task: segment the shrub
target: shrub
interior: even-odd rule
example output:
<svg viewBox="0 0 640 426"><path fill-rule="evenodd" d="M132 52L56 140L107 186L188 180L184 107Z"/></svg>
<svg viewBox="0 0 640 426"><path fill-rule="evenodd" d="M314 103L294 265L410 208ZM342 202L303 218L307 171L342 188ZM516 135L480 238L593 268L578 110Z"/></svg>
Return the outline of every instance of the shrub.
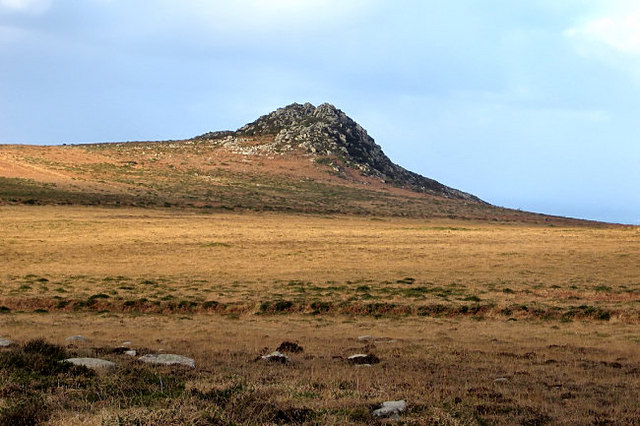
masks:
<svg viewBox="0 0 640 426"><path fill-rule="evenodd" d="M315 301L311 303L311 308L313 309L313 313L329 312L331 305L327 302L317 301Z"/></svg>
<svg viewBox="0 0 640 426"><path fill-rule="evenodd" d="M89 300L104 299L111 297L103 293L97 293L99 294L95 294L89 297Z"/></svg>
<svg viewBox="0 0 640 426"><path fill-rule="evenodd" d="M46 422L50 416L50 409L40 396L30 396L11 401L0 410L0 424L4 425L23 426L28 426L40 424Z"/></svg>
<svg viewBox="0 0 640 426"><path fill-rule="evenodd" d="M275 311L279 312L288 310L293 307L293 302L289 301L279 301L275 303L274 308Z"/></svg>

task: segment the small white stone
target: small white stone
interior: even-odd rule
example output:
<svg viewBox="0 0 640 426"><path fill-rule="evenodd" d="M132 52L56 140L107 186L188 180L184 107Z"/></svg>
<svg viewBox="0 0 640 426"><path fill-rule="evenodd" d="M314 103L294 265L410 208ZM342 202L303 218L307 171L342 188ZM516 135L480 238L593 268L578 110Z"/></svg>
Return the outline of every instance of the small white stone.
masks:
<svg viewBox="0 0 640 426"><path fill-rule="evenodd" d="M0 347L7 347L11 345L12 343L12 341L8 339L2 338L0 338Z"/></svg>
<svg viewBox="0 0 640 426"><path fill-rule="evenodd" d="M387 401L382 403L382 407L376 410L374 410L372 414L377 417L387 417L398 418L400 413L404 412L407 406L406 401L402 400L396 401Z"/></svg>

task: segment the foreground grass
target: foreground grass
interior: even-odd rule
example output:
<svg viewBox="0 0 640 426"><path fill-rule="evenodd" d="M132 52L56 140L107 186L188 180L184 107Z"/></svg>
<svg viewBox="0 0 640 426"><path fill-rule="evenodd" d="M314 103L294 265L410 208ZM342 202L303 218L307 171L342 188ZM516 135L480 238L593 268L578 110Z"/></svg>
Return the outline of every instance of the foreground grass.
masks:
<svg viewBox="0 0 640 426"><path fill-rule="evenodd" d="M401 418L409 424L597 424L638 422L640 315L640 231L631 227L567 227L467 221L239 213L202 214L188 211L3 205L0 209L0 336L16 343L0 352L0 423L12 424L21 418L52 424L370 424L372 410L385 400L407 399L410 408ZM113 349L127 341L141 354L161 351L194 357L197 368L151 367ZM72 356L96 356L116 362L116 370L99 372L61 365L58 360ZM285 364L268 364L255 359L276 349L283 341L292 341L304 347ZM345 359L355 353L372 353L382 361L370 367L351 366ZM67 346L66 336L83 334L91 341ZM358 340L364 334L378 338Z"/></svg>
<svg viewBox="0 0 640 426"><path fill-rule="evenodd" d="M0 351L2 407L0 416L37 402L41 407L36 413L53 424L219 424L298 423L317 424L372 423L371 410L385 400L406 399L410 408L402 419L410 423L471 424L544 424L631 423L640 418L636 399L640 386L640 360L636 348L640 336L634 326L582 323L552 325L546 322L478 321L459 319L364 319L360 317L335 317L330 319L295 315L280 317L245 316L236 321L215 315L195 315L186 317L150 315L12 314L2 317L3 333L23 338L22 344ZM94 373L85 369L16 368L15 357L29 353L30 340L41 336L44 329L50 342L64 346L64 337L81 332L91 341L64 348L64 355L52 350L38 365L58 365L47 360L70 355L99 356L118 363L115 371ZM126 340L142 353L161 350L188 355L196 359L196 368L150 367L111 350ZM305 350L290 356L290 364L270 364L255 360L257 356L273 350L285 340L298 342ZM345 357L360 352L376 354L382 362L369 367L357 367L346 362ZM357 340L360 335L378 336L376 340Z"/></svg>

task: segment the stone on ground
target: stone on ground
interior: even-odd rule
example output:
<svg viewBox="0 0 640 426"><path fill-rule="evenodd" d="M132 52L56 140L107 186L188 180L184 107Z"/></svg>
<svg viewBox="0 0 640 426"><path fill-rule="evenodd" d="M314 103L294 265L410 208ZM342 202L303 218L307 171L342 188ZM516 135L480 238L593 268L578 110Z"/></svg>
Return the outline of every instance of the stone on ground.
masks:
<svg viewBox="0 0 640 426"><path fill-rule="evenodd" d="M405 411L407 406L406 401L402 400L396 401L389 401L383 402L381 408L374 410L372 414L376 417L385 418L399 418L400 414Z"/></svg>
<svg viewBox="0 0 640 426"><path fill-rule="evenodd" d="M82 366L93 369L113 368L117 365L115 363L110 361L96 358L70 358L63 361L76 365Z"/></svg>
<svg viewBox="0 0 640 426"><path fill-rule="evenodd" d="M11 345L12 343L12 341L8 339L0 338L0 347L7 347Z"/></svg>
<svg viewBox="0 0 640 426"><path fill-rule="evenodd" d="M69 343L74 342L88 342L89 340L89 339L81 335L76 335L65 338L67 339L64 340Z"/></svg>
<svg viewBox="0 0 640 426"><path fill-rule="evenodd" d="M182 365L190 367L195 369L195 361L191 358L186 357L181 355L173 354L147 354L137 359L143 362L158 365Z"/></svg>

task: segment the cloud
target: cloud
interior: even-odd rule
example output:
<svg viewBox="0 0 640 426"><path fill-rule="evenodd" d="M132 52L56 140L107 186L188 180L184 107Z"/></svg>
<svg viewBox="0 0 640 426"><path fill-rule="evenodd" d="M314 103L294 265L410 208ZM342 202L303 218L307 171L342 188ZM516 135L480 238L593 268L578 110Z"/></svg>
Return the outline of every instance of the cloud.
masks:
<svg viewBox="0 0 640 426"><path fill-rule="evenodd" d="M183 0L178 4L164 1L166 8L157 10L160 16L165 17L168 9L177 22L182 23L186 22L199 23L205 27L219 31L233 33L235 37L240 37L245 34L270 32L277 29L286 30L323 27L325 28L343 24L345 19L356 16L362 12L370 9L377 1L352 0L347 2L339 0L255 0L213 1L205 2L194 0Z"/></svg>
<svg viewBox="0 0 640 426"><path fill-rule="evenodd" d="M575 42L579 52L585 55L598 56L607 53L613 53L625 56L640 57L640 6L637 2L621 1L610 1L606 3L601 3L590 14L582 17L576 25L564 31L564 36Z"/></svg>
<svg viewBox="0 0 640 426"><path fill-rule="evenodd" d="M0 0L0 12L5 11L21 12L32 13L41 13L48 9L50 5L52 0Z"/></svg>

